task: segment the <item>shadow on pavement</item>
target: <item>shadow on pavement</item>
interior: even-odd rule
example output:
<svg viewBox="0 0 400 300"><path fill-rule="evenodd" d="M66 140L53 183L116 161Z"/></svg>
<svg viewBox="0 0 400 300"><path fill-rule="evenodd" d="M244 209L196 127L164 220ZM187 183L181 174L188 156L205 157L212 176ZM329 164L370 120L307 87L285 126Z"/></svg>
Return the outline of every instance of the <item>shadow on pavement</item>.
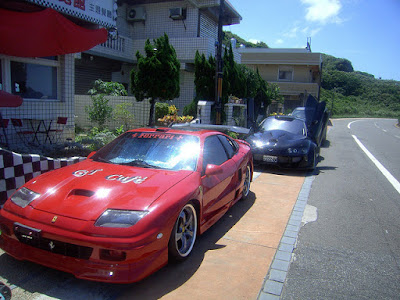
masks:
<svg viewBox="0 0 400 300"><path fill-rule="evenodd" d="M254 171L257 172L265 173L269 173L277 175L294 176L304 176L306 175L306 171L302 170L285 168L281 168L277 166L260 164L254 166Z"/></svg>
<svg viewBox="0 0 400 300"><path fill-rule="evenodd" d="M7 281L9 285L14 285L28 292L44 294L51 297L62 299L145 299L158 299L179 287L189 280L196 272L204 260L205 254L209 251L216 251L226 246L217 243L246 213L254 204L256 200L256 195L251 191L247 199L238 202L232 207L227 212L222 218L201 236L198 237L193 251L187 260L181 263L171 263L155 273L141 281L137 283L127 284L117 284L93 282L84 280L76 279L73 275L32 263L24 261L19 261L4 253L0 257L0 281Z"/></svg>
<svg viewBox="0 0 400 300"><path fill-rule="evenodd" d="M181 263L171 263L159 271L140 282L129 285L125 287L125 292L124 296L118 299L158 299L179 287L189 280L198 269L203 261L206 253L209 251L217 251L226 246L217 244L218 242L246 213L253 205L256 200L256 195L251 191L247 199L238 202L228 210L226 214L212 227L197 239L193 252L187 260Z"/></svg>

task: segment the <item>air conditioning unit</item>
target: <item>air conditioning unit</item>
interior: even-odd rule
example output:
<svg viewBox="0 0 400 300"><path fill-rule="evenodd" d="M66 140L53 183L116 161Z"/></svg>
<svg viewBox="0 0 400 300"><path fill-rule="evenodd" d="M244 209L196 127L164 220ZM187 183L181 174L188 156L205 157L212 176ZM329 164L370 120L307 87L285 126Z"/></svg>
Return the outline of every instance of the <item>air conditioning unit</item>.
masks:
<svg viewBox="0 0 400 300"><path fill-rule="evenodd" d="M174 20L182 20L186 19L186 9L181 7L176 7L178 8L172 8L168 11L170 11L170 18Z"/></svg>
<svg viewBox="0 0 400 300"><path fill-rule="evenodd" d="M146 12L144 7L128 7L127 10L127 14L126 19L128 22L145 21L146 19Z"/></svg>

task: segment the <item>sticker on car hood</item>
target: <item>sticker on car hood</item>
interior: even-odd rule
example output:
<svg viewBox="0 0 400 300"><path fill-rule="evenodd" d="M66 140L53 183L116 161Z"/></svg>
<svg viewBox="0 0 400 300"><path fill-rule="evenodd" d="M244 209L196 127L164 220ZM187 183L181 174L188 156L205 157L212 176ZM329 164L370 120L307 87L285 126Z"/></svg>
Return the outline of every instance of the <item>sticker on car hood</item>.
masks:
<svg viewBox="0 0 400 300"><path fill-rule="evenodd" d="M136 184L140 184L144 182L147 178L148 177L136 176L126 176L122 174L113 174L105 176L105 179L111 181L117 181L123 183L127 183L132 182ZM73 172L72 175L76 177L81 177L94 175L95 173L104 171L101 169L97 169L93 170L78 170Z"/></svg>

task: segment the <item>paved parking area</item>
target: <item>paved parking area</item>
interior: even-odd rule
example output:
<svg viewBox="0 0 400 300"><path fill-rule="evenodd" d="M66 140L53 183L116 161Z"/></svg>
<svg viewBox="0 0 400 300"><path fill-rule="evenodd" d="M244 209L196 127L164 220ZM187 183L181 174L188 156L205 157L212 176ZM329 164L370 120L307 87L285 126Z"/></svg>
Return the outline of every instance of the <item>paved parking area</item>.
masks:
<svg viewBox="0 0 400 300"><path fill-rule="evenodd" d="M257 299L261 289L260 299L269 299L279 292L279 281L284 277L284 269L290 259L282 248L282 237L290 239L295 229L292 224L299 226L301 218L295 206L305 180L305 173L262 169L256 175L251 186L251 193L246 201L240 201L228 211L225 216L197 240L193 253L185 262L178 264L170 264L151 276L138 283L123 285L101 283L79 280L68 274L27 262L19 262L7 256L0 250L0 259L3 263L0 272L0 280L13 288L13 299L105 299L109 300L120 299L244 299ZM266 277L272 263L271 273ZM287 240L289 247L293 240Z"/></svg>
<svg viewBox="0 0 400 300"><path fill-rule="evenodd" d="M257 299L260 289L264 289L264 280L278 248L297 199L305 179L305 174L301 172L288 172L277 174L263 172L256 173L257 177L253 182L251 188L252 193L247 200L238 202L226 215L196 242L195 250L190 258L182 264L170 265L123 293L119 299L206 299Z"/></svg>

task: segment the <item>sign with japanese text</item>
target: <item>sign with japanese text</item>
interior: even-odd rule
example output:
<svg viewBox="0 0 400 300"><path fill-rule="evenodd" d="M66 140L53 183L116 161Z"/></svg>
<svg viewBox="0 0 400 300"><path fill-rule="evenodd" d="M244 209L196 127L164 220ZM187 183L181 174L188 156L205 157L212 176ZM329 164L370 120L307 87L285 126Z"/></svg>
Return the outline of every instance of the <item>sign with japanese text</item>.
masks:
<svg viewBox="0 0 400 300"><path fill-rule="evenodd" d="M116 0L26 0L28 1L42 6L51 8L61 13L65 14L97 24L107 28L116 26L116 18L117 16L116 11L117 7Z"/></svg>

